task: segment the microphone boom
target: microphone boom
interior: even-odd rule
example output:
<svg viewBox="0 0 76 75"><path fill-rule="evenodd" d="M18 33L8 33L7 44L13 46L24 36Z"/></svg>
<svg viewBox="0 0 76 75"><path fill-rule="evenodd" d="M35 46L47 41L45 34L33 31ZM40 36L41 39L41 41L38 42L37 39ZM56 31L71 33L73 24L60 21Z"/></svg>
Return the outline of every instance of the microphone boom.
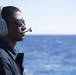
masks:
<svg viewBox="0 0 76 75"><path fill-rule="evenodd" d="M32 28L30 27L31 28L26 28L26 31L24 32L28 32L28 31L32 32Z"/></svg>

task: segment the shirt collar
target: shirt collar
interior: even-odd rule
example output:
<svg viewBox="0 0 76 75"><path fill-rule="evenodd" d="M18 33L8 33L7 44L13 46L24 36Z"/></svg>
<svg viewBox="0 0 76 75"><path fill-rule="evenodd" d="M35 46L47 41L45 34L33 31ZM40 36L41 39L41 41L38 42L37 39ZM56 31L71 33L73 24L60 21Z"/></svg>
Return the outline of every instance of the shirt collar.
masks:
<svg viewBox="0 0 76 75"><path fill-rule="evenodd" d="M3 49L8 51L12 58L15 60L15 59L17 56L17 51L10 46L7 42L0 38L0 48L4 48Z"/></svg>

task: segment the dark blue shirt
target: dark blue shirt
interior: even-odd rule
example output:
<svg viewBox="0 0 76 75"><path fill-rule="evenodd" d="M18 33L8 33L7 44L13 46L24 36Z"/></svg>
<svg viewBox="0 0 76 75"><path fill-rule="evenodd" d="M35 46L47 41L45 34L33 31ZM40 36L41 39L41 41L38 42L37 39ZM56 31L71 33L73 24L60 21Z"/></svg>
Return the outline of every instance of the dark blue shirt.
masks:
<svg viewBox="0 0 76 75"><path fill-rule="evenodd" d="M1 39L0 40L0 75L23 75L23 65L22 67L24 53L17 53L15 49L14 49L5 41Z"/></svg>

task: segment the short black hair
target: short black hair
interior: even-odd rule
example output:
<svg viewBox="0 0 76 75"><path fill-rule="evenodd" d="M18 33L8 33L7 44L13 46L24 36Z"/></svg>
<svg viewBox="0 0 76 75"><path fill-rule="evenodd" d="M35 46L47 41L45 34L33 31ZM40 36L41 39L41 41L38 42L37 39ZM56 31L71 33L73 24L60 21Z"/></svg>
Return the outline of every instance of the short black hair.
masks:
<svg viewBox="0 0 76 75"><path fill-rule="evenodd" d="M6 22L12 18L13 18L13 16L16 12L20 11L18 12L21 12L17 7L13 6L6 6L5 8L4 6L1 12L2 17Z"/></svg>

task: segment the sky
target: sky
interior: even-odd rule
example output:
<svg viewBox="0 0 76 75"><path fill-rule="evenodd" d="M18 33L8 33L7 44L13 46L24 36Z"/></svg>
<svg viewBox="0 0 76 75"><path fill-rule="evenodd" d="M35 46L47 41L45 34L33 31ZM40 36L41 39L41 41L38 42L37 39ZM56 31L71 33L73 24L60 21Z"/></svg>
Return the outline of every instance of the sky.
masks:
<svg viewBox="0 0 76 75"><path fill-rule="evenodd" d="M57 34L55 35L60 34L71 34L76 35L76 0L0 0L0 6L6 6L10 5L18 7L22 12L24 18L26 23L26 27L32 27L32 33L28 32L27 34Z"/></svg>

